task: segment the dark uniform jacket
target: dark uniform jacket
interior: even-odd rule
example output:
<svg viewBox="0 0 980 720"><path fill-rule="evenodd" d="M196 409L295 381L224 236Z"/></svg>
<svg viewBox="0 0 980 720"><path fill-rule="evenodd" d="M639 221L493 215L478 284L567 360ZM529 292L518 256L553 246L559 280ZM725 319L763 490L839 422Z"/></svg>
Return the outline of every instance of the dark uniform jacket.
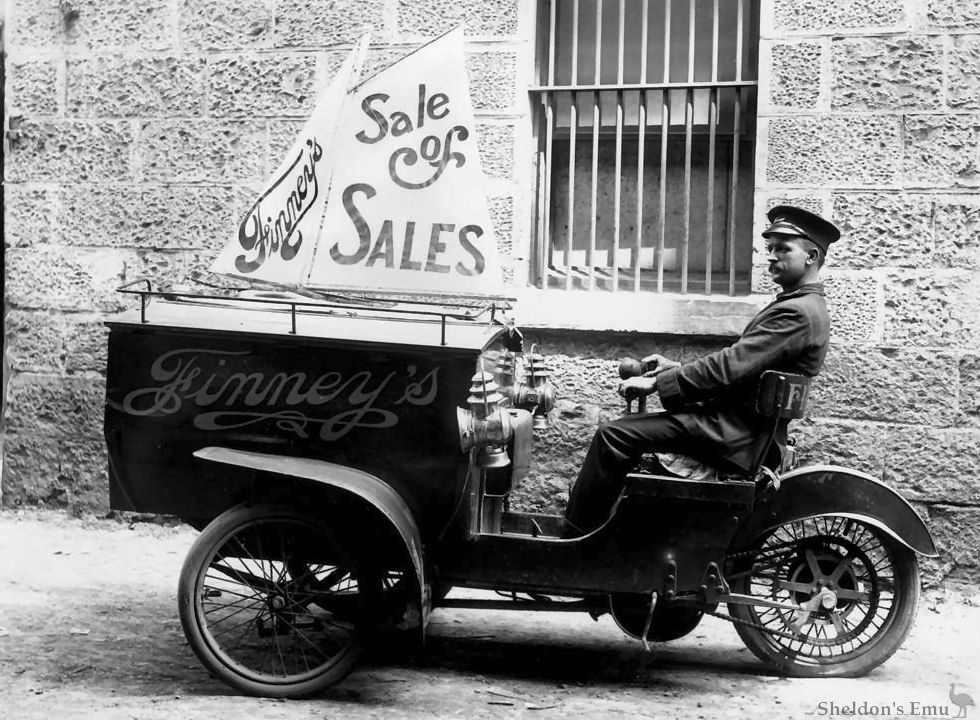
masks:
<svg viewBox="0 0 980 720"><path fill-rule="evenodd" d="M758 378L764 370L778 370L812 377L817 375L824 361L829 341L829 320L822 284L812 283L788 293L782 293L750 321L737 343L692 362L659 373L657 380L658 393L664 408L682 421L691 435L704 441L710 458L732 464L738 469L749 470L762 450L771 421L764 421L754 410ZM783 421L775 439L780 448L785 446L787 424Z"/></svg>

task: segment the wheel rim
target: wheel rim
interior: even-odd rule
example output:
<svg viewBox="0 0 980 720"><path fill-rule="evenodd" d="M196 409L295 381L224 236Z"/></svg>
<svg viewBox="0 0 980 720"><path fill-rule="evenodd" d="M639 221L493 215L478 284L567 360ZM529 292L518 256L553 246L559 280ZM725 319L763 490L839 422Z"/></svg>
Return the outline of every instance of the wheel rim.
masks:
<svg viewBox="0 0 980 720"><path fill-rule="evenodd" d="M359 646L358 638L364 603L355 567L330 537L312 525L294 518L267 518L257 519L232 529L218 544L199 572L195 589L195 619L205 643L221 663L244 678L265 684L291 685L314 679L347 661Z"/></svg>
<svg viewBox="0 0 980 720"><path fill-rule="evenodd" d="M796 606L799 610L748 606L748 620L757 626L765 640L775 651L802 665L821 665L843 663L864 654L885 637L898 612L901 599L897 593L900 578L892 552L876 530L861 522L841 517L818 517L784 524L769 534L755 553L752 567L737 576L741 591L756 597Z"/></svg>

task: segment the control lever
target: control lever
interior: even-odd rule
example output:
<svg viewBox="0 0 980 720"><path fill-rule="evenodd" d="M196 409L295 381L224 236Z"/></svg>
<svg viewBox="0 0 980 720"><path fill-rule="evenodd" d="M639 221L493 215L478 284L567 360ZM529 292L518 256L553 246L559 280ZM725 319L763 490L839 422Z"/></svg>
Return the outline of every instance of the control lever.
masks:
<svg viewBox="0 0 980 720"><path fill-rule="evenodd" d="M619 375L622 380L642 375L656 367L656 362L646 363L636 359L630 358L624 358L619 365ZM637 413L646 413L646 396L637 397L638 403ZM627 405L626 410L626 414L632 414L632 398L626 398Z"/></svg>

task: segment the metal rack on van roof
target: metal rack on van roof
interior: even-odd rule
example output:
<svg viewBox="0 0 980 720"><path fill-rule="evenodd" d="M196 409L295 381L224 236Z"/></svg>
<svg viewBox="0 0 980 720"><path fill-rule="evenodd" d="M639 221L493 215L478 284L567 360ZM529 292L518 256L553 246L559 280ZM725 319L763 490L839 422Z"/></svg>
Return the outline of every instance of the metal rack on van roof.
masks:
<svg viewBox="0 0 980 720"><path fill-rule="evenodd" d="M288 312L290 319L290 334L297 335L297 316L305 314L314 315L344 315L352 317L439 319L441 344L446 345L446 326L448 321L476 322L484 319L490 324L499 323L498 314L512 307L508 298L482 298L426 299L415 297L372 296L368 293L347 296L338 294L304 290L308 297L291 290L263 289L248 289L216 287L217 292L201 293L182 290L154 289L151 277L139 277L116 288L117 292L140 296L140 324L152 324L147 311L152 299L159 298L169 302L200 306L246 308L250 306L278 312Z"/></svg>

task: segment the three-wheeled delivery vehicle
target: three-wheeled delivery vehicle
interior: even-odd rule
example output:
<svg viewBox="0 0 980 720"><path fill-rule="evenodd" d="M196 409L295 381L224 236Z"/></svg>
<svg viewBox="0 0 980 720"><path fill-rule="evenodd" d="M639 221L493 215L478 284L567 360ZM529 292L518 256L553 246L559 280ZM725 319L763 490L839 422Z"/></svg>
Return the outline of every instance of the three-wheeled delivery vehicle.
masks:
<svg viewBox="0 0 980 720"><path fill-rule="evenodd" d="M243 692L276 697L308 695L339 681L351 670L363 647L395 630L423 637L430 612L439 606L608 612L625 632L646 642L679 639L707 614L729 619L752 652L778 671L795 676L851 676L866 673L896 652L912 625L919 594L917 554L936 554L925 524L899 495L867 474L834 465L769 470L760 463L747 476L688 478L634 471L607 523L584 537L565 539L558 516L508 511L504 499L529 468L533 429L547 419L554 395L545 361L522 347L520 334L495 308L327 303L253 292L237 299L156 292L147 285L127 289L140 297L139 309L110 321L105 437L109 447L112 508L176 515L202 531L185 561L179 583L179 612L189 644L210 672ZM802 416L810 379L770 371L760 380L758 410L775 421ZM446 598L453 585L502 591L500 600Z"/></svg>
<svg viewBox="0 0 980 720"><path fill-rule="evenodd" d="M217 275L248 279L250 290L235 295L162 292L138 283L124 289L140 298L129 314L110 319L105 426L113 509L176 515L202 531L185 562L179 584L179 611L188 642L209 671L243 692L284 698L313 693L345 677L365 645L391 631L415 633L421 641L432 608L472 606L610 613L624 631L646 642L679 639L708 614L728 618L754 654L784 673L807 676L859 675L895 653L912 625L919 591L916 553L935 554L929 531L907 503L883 484L860 472L829 466L768 470L760 461L745 477L678 476L639 470L631 475L609 521L586 537L564 538L560 516L509 511L506 498L531 464L533 431L552 412L554 392L545 360L522 347L520 333L491 304L447 304L447 298L492 297L503 286L480 164L460 27L360 82L357 68L367 46L362 39L332 81L294 144L211 267ZM776 422L802 416L809 379L770 372L760 379L758 411ZM345 292L328 302L299 293L350 288L435 292L432 303L353 301L365 294ZM446 597L451 586L499 590L510 595L496 602Z"/></svg>

